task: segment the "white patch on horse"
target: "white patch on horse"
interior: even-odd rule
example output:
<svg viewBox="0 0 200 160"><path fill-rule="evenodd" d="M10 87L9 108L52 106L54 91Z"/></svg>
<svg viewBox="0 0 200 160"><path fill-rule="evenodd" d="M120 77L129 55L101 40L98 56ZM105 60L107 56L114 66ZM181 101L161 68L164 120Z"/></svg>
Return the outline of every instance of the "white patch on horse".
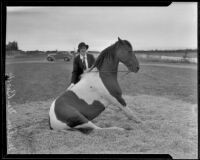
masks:
<svg viewBox="0 0 200 160"><path fill-rule="evenodd" d="M89 104L91 104L96 100L100 101L106 107L115 101L114 96L113 98L105 87L100 77L98 72L88 72L90 73L83 74L81 79L75 86L70 89L69 90L73 91L79 98L83 99Z"/></svg>
<svg viewBox="0 0 200 160"><path fill-rule="evenodd" d="M56 115L55 114L55 101L57 100L54 100L51 105L49 113L50 118L50 122L51 126L54 130L58 130L67 129L72 128L70 127L65 123L64 123L57 119Z"/></svg>

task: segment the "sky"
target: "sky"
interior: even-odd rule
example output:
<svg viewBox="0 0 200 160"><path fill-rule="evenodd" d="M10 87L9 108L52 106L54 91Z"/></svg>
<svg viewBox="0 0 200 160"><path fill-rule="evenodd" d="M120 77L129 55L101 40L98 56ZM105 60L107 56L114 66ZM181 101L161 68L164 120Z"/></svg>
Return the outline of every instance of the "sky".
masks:
<svg viewBox="0 0 200 160"><path fill-rule="evenodd" d="M122 39L127 40L132 44L134 50L152 50L159 49L163 50L168 49L197 49L197 2L173 2L170 6L166 7L87 7L7 7L6 39L6 43L14 41L18 42L19 49L26 51L29 50L40 50L44 51L51 50L72 50L77 49L77 47L80 42L84 42L89 45L89 50L94 50L101 51L112 44L116 42L118 37Z"/></svg>

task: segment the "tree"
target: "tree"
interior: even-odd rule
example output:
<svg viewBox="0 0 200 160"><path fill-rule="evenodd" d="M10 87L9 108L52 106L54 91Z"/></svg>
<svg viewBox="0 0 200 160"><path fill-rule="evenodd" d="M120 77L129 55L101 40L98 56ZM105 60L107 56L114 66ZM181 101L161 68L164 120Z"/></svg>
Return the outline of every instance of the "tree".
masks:
<svg viewBox="0 0 200 160"><path fill-rule="evenodd" d="M18 43L15 41L11 42L9 42L6 46L6 50L9 50L7 51L12 50L18 50Z"/></svg>

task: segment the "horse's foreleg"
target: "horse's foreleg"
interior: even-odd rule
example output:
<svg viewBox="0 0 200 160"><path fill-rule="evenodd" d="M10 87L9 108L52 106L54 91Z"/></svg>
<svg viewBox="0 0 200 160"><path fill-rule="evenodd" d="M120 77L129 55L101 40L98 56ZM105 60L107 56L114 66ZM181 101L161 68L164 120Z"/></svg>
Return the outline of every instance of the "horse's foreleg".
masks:
<svg viewBox="0 0 200 160"><path fill-rule="evenodd" d="M123 96L119 95L115 98L117 99L119 103L117 104L118 106L124 113L129 119L133 120L137 123L138 123L142 122L137 118L136 117L133 113L133 111L127 106L125 100L121 97Z"/></svg>
<svg viewBox="0 0 200 160"><path fill-rule="evenodd" d="M114 127L100 128L103 129L112 129L121 130L122 131L126 129L118 127L112 126Z"/></svg>
<svg viewBox="0 0 200 160"><path fill-rule="evenodd" d="M125 129L118 127L114 127L116 126L112 127L102 128L97 126L93 123L90 121L87 123L85 123L81 125L79 125L73 128L75 128L76 129L83 130L87 130L91 129L89 130L98 129L102 129L100 130L105 129L107 129L105 130L110 129L124 130Z"/></svg>
<svg viewBox="0 0 200 160"><path fill-rule="evenodd" d="M141 120L140 120L136 117L131 109L127 106L123 106L121 107L120 105L120 107L128 118L135 121L137 123L141 123Z"/></svg>
<svg viewBox="0 0 200 160"><path fill-rule="evenodd" d="M90 121L88 121L88 122L74 127L74 128L79 129L83 128L86 129L101 129L101 128L97 126L93 123Z"/></svg>

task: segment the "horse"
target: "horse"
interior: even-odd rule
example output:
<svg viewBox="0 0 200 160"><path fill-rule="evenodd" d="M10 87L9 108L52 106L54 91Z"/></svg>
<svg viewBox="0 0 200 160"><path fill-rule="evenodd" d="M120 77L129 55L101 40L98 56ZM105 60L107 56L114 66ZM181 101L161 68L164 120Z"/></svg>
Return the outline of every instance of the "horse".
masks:
<svg viewBox="0 0 200 160"><path fill-rule="evenodd" d="M130 42L126 40L123 40L118 37L117 41L102 51L97 58L94 64L87 73L83 73L81 76L81 80L72 87L67 89L52 102L49 113L49 124L51 129L56 130L78 130L82 132L89 131L97 129L114 129L125 130L122 128L113 126L113 127L102 128L94 124L92 121L94 119L102 113L109 105L114 104L120 108L129 119L137 120L133 115L133 113L122 96L122 91L117 80L118 68L119 62L123 63L128 69L128 72L132 72L137 73L140 67L137 59L132 49L132 46Z"/></svg>

